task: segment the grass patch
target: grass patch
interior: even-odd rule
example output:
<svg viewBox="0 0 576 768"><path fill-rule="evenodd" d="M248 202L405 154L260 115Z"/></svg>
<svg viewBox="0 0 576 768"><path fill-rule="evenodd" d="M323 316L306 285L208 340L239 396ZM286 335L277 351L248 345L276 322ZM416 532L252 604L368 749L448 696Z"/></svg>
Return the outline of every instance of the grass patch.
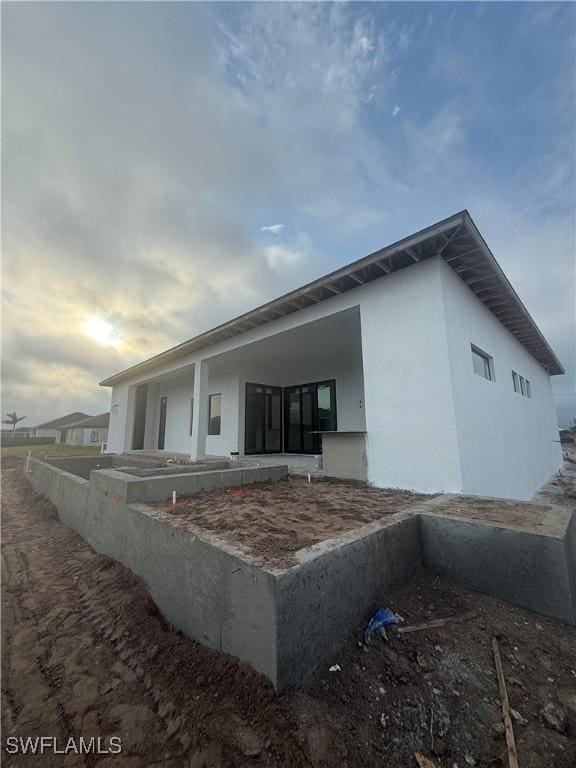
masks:
<svg viewBox="0 0 576 768"><path fill-rule="evenodd" d="M33 458L43 458L46 456L78 456L97 455L101 453L101 446L77 446L62 444L47 444L45 445L38 445L1 447L1 457L19 457L23 458L27 456L30 451Z"/></svg>

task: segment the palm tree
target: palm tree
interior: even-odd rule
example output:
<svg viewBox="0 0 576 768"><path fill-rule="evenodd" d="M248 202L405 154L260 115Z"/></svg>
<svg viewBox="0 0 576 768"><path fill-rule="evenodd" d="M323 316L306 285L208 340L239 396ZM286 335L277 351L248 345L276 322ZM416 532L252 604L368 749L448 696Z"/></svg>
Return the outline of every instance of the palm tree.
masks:
<svg viewBox="0 0 576 768"><path fill-rule="evenodd" d="M4 424L11 424L13 428L13 431L15 431L17 423L21 421L27 417L18 417L16 412L10 412L6 414L7 418L1 422Z"/></svg>

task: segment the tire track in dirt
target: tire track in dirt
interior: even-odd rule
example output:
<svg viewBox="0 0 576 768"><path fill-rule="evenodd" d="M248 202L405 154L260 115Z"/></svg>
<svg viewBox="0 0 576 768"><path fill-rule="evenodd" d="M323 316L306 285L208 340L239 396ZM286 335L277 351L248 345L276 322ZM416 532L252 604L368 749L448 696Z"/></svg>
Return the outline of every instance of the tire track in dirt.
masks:
<svg viewBox="0 0 576 768"><path fill-rule="evenodd" d="M4 736L52 735L66 740L69 736L121 736L123 744L122 756L110 757L87 755L4 756L4 766L48 765L114 766L193 766L197 768L257 765L287 768L311 764L296 737L296 729L280 705L268 681L234 659L199 646L165 624L140 580L119 564L92 551L81 538L58 522L52 505L32 490L17 470L8 470L3 477L3 539L2 543L3 591L3 714Z"/></svg>

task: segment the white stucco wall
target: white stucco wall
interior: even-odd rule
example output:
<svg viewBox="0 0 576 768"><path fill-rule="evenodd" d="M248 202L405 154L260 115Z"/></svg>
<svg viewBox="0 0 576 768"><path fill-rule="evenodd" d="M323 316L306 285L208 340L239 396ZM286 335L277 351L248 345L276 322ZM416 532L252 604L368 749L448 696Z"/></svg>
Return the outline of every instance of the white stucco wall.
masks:
<svg viewBox="0 0 576 768"><path fill-rule="evenodd" d="M181 382L173 385L168 383L160 385L160 397L167 396L165 444L165 450L186 453L190 453L190 402L193 395L193 382ZM159 418L159 406L157 412Z"/></svg>
<svg viewBox="0 0 576 768"><path fill-rule="evenodd" d="M448 492L526 498L559 467L560 451L549 376L518 341L493 316L440 257L420 263L238 336L155 370L156 383L150 383L145 447L156 447L160 396L168 395L165 450L189 453L193 442L189 434L190 399L193 395L193 375L183 370L202 359L208 363L208 394L222 393L222 430L220 436L206 436L206 455L223 456L244 448L244 389L246 381L282 387L335 378L339 429L367 431L368 480L381 487L400 487L426 492ZM112 452L131 447L135 385L148 379L142 373L128 384L113 387L109 442ZM491 383L473 373L470 347L471 342L487 352L495 359L496 381ZM350 322L350 339L345 331L318 336L318 325L338 316L351 318L359 313L361 324ZM532 381L533 399L523 398L512 390L511 368ZM293 332L300 332L295 344L285 342ZM197 417L208 420L206 406ZM306 350L305 338L313 339Z"/></svg>
<svg viewBox="0 0 576 768"><path fill-rule="evenodd" d="M561 450L558 442L558 430L549 375L520 343L495 317L445 263L440 262L446 317L446 322L463 489L463 493L522 499L528 499L561 465ZM471 343L493 357L496 380L490 381L474 373L472 365ZM513 391L512 369L531 381L532 398L527 398Z"/></svg>
<svg viewBox="0 0 576 768"><path fill-rule="evenodd" d="M113 387L111 395L111 412L109 425L108 446L108 451L120 453L125 450L129 450L131 446L131 442L128 436L128 427L130 416L130 400L129 395L130 387L128 383L121 383Z"/></svg>
<svg viewBox="0 0 576 768"><path fill-rule="evenodd" d="M55 429L49 429L39 428L34 430L33 436L37 437L54 438L57 442L59 439L59 430Z"/></svg>
<svg viewBox="0 0 576 768"><path fill-rule="evenodd" d="M95 446L107 441L108 433L108 428L78 428L67 429L66 444L72 445ZM92 442L92 433L97 431L97 439Z"/></svg>
<svg viewBox="0 0 576 768"><path fill-rule="evenodd" d="M369 481L380 487L398 487L425 492L459 492L462 487L444 311L442 299L441 265L438 260L427 260L361 288L362 342L366 407L368 470Z"/></svg>
<svg viewBox="0 0 576 768"><path fill-rule="evenodd" d="M209 380L208 395L221 394L221 430L220 435L206 435L206 456L219 456L229 458L231 452L238 452L239 396L240 391L239 374L231 372L210 373ZM208 423L208 412L206 411L201 417Z"/></svg>

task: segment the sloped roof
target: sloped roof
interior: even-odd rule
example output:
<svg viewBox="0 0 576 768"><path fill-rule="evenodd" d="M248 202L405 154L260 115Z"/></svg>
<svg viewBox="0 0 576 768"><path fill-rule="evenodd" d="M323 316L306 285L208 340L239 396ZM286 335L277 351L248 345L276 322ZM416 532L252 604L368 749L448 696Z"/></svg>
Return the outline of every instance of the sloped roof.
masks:
<svg viewBox="0 0 576 768"><path fill-rule="evenodd" d="M107 428L109 427L110 412L106 412L101 414L91 417L66 425L67 428Z"/></svg>
<svg viewBox="0 0 576 768"><path fill-rule="evenodd" d="M58 418L35 426L33 429L45 428L48 429L55 429L68 426L72 423L84 419L91 418L89 415L81 412L74 412Z"/></svg>
<svg viewBox="0 0 576 768"><path fill-rule="evenodd" d="M276 320L348 291L429 258L441 256L485 305L551 375L564 373L564 369L497 262L473 221L468 211L464 210L435 224L349 264L312 282L120 372L100 382L101 386L112 386L121 381L152 370L159 366Z"/></svg>

